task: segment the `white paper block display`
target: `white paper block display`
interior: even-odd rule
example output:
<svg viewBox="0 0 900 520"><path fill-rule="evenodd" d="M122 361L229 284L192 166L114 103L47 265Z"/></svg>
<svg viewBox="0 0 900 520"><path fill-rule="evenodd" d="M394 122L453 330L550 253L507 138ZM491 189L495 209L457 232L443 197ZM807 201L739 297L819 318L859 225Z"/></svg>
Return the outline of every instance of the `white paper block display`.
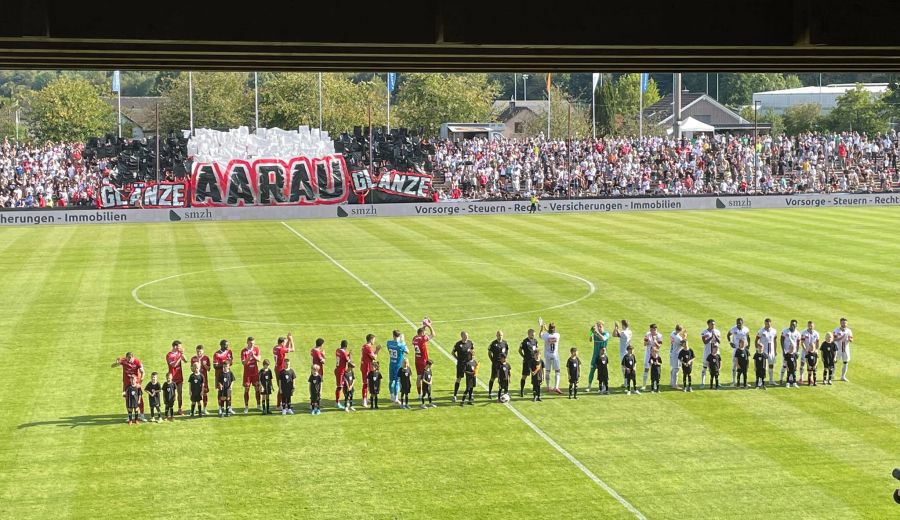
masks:
<svg viewBox="0 0 900 520"><path fill-rule="evenodd" d="M233 159L253 160L260 158L274 158L287 159L300 156L319 157L335 153L334 144L327 132L301 125L296 131L277 128L258 128L252 133L244 126L226 131L220 131L202 128L195 130L194 136L189 139L187 147L189 156L198 162L212 162L224 164Z"/></svg>

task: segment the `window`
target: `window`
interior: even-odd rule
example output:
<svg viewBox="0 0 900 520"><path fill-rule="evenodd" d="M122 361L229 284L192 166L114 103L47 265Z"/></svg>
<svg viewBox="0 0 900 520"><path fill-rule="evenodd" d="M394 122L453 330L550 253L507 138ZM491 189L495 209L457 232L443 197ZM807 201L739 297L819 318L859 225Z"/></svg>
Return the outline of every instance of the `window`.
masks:
<svg viewBox="0 0 900 520"><path fill-rule="evenodd" d="M520 134L524 133L524 123L522 122L515 122L514 125L514 133L516 134Z"/></svg>

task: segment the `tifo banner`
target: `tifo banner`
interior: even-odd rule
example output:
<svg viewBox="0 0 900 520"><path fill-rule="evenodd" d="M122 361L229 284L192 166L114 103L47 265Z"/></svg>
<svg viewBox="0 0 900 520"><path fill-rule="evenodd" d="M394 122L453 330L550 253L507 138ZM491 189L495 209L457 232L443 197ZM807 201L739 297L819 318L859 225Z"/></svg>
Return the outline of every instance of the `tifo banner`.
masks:
<svg viewBox="0 0 900 520"><path fill-rule="evenodd" d="M526 201L491 202L473 201L455 202L348 205L295 205L158 209L60 210L56 209L0 211L0 225L90 224L107 223L189 222L243 220L287 220L291 219L348 217L363 218L423 216L429 217L496 214L519 215L523 218L532 218L528 214L530 204ZM727 211L749 209L805 208L809 211L819 208L839 208L900 206L900 194L840 194L781 195L740 197L731 196L554 200L539 201L537 210L541 213L647 211L692 210Z"/></svg>
<svg viewBox="0 0 900 520"><path fill-rule="evenodd" d="M189 195L189 182L136 182L122 186L104 185L99 187L96 198L98 208L107 209L142 208L182 208L187 206Z"/></svg>
<svg viewBox="0 0 900 520"><path fill-rule="evenodd" d="M226 164L215 162L195 162L192 167L191 181L192 187L191 207L229 207L290 205L307 206L338 204L347 201L349 194L349 175L343 156L339 154L331 154L312 158L302 156L284 160L277 158L256 159L252 162L241 159L232 159Z"/></svg>
<svg viewBox="0 0 900 520"><path fill-rule="evenodd" d="M353 190L356 195L356 200L350 201L361 204L374 204L412 202L424 202L431 201L432 185L432 176L427 174L415 172L402 172L394 170L384 173L373 179L368 170L360 170L352 173L351 177Z"/></svg>

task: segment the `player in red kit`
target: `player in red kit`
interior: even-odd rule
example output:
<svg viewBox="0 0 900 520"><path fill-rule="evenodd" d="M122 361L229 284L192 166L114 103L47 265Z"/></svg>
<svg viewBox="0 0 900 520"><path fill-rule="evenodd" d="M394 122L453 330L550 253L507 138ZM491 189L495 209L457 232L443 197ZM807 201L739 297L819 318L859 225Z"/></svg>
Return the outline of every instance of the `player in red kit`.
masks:
<svg viewBox="0 0 900 520"><path fill-rule="evenodd" d="M368 406L368 374L373 370L375 361L378 353L382 347L380 345L372 345L376 335L369 333L366 337L366 342L361 348L361 377L363 382L362 391L362 400L364 408Z"/></svg>
<svg viewBox="0 0 900 520"><path fill-rule="evenodd" d="M416 386L418 395L421 396L423 375L426 368L426 364L429 359L427 345L428 342L433 339L436 335L430 319L426 317L422 320L422 325L418 330L412 341L414 347L415 357L415 366L417 375ZM428 329L429 334L425 335L425 329Z"/></svg>
<svg viewBox="0 0 900 520"><path fill-rule="evenodd" d="M166 354L166 360L168 367L168 373L172 375L172 380L176 386L178 406L178 414L183 416L182 403L182 397L183 375L182 364L188 361L183 352L182 344L178 339L172 342L172 350Z"/></svg>
<svg viewBox="0 0 900 520"><path fill-rule="evenodd" d="M205 355L203 344L196 346L196 355L193 356L190 361L191 366L199 365L201 374L203 378L203 384L202 397L203 407L201 410L201 415L207 415L206 408L208 403L209 381L208 373L211 367L211 361L209 356Z"/></svg>
<svg viewBox="0 0 900 520"><path fill-rule="evenodd" d="M245 408L244 413L249 413L249 394L250 386L254 386L257 408L262 411L260 403L261 392L259 378L260 351L252 336L247 338L247 345L241 352L241 361L243 365L243 379Z"/></svg>
<svg viewBox="0 0 900 520"><path fill-rule="evenodd" d="M315 342L315 347L310 351L311 359L311 365L319 365L320 369L320 374L322 374L324 380L325 364L325 355L324 348L325 340L322 338L317 338Z"/></svg>
<svg viewBox="0 0 900 520"><path fill-rule="evenodd" d="M132 377L136 378L135 384L140 387L142 378L144 374L144 370L141 361L134 356L132 352L127 352L124 358L117 358L115 362L111 365L114 368L121 366L123 370L123 393L132 383ZM141 395L139 402L140 415L139 420L145 423L144 408L144 403Z"/></svg>
<svg viewBox="0 0 900 520"><path fill-rule="evenodd" d="M226 339L220 340L220 349L213 354L213 366L215 373L215 380L218 384L221 375L223 371L223 367L226 365L230 367L233 363L233 354L229 347L229 343ZM229 409L226 411L233 414L233 410Z"/></svg>
<svg viewBox="0 0 900 520"><path fill-rule="evenodd" d="M292 334L290 331L286 337L279 337L276 345L273 349L273 354L275 358L275 379L278 383L277 403L276 410L281 411L283 396L281 389L280 377L281 373L285 368L285 362L287 354L294 351L294 346Z"/></svg>
<svg viewBox="0 0 900 520"><path fill-rule="evenodd" d="M339 409L343 409L345 407L341 402L341 390L344 383L344 376L346 372L347 366L350 361L350 354L348 348L348 344L347 340L341 340L339 347L336 351L336 365L334 371L337 384L335 393L336 399L336 405Z"/></svg>

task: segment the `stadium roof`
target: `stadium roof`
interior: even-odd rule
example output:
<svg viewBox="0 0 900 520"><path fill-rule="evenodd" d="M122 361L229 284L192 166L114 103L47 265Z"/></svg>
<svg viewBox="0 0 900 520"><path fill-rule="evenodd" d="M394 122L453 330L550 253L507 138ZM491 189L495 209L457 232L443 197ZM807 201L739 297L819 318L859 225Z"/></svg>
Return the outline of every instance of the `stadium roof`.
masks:
<svg viewBox="0 0 900 520"><path fill-rule="evenodd" d="M619 2L611 12L607 3L575 0L559 8L516 9L508 3L481 2L474 9L445 2L365 2L341 4L271 0L263 6L241 4L225 9L220 2L158 0L153 3L119 3L112 6L53 0L4 0L0 22L0 68L165 70L461 71L583 72L762 71L895 71L900 69L900 38L895 25L900 16L900 3L887 0L828 2L805 0L745 0L729 4L711 0L695 0L689 4L673 2Z"/></svg>

